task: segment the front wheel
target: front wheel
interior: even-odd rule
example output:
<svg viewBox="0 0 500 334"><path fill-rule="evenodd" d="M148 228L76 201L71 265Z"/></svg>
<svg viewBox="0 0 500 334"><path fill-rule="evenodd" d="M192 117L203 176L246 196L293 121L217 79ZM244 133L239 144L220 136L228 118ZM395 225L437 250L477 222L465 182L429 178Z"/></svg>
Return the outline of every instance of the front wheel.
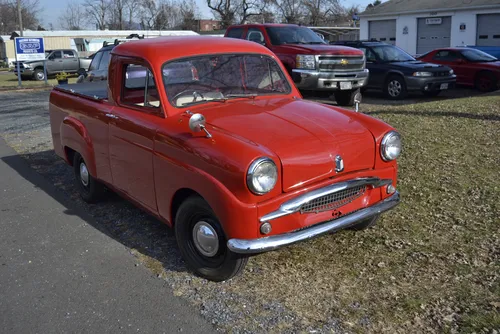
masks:
<svg viewBox="0 0 500 334"><path fill-rule="evenodd" d="M227 241L219 221L210 207L200 196L192 196L185 200L178 209L175 220L175 231L176 237L181 253L189 268L199 275L209 280L218 282L227 280L241 273L246 265L248 257L231 252L226 245Z"/></svg>
<svg viewBox="0 0 500 334"><path fill-rule="evenodd" d="M355 103L356 98L357 94L361 94L359 89L354 89L356 90L348 91L337 91L334 93L335 99L338 105L341 106L353 106Z"/></svg>
<svg viewBox="0 0 500 334"><path fill-rule="evenodd" d="M386 81L384 89L386 94L388 98L393 100L397 100L405 98L407 94L407 90L406 85L404 80L401 76L397 75L392 75Z"/></svg>
<svg viewBox="0 0 500 334"><path fill-rule="evenodd" d="M44 81L45 79L45 74L43 69L36 69L33 75L35 80L40 81Z"/></svg>
<svg viewBox="0 0 500 334"><path fill-rule="evenodd" d="M478 75L476 79L475 84L476 88L482 92L490 92L495 90L499 87L497 87L496 76L491 73L487 72L483 72Z"/></svg>

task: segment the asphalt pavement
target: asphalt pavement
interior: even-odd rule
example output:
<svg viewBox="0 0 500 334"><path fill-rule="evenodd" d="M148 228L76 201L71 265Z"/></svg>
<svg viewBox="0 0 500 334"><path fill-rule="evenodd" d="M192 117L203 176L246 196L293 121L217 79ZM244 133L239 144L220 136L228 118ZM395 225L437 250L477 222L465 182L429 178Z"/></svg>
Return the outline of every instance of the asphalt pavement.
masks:
<svg viewBox="0 0 500 334"><path fill-rule="evenodd" d="M90 225L92 218L75 205L43 177L29 167L27 163L0 138L0 333L59 333L64 332L93 333L123 332L146 333L212 333L216 330L199 315L199 311L174 295L170 287L137 262L126 247Z"/></svg>

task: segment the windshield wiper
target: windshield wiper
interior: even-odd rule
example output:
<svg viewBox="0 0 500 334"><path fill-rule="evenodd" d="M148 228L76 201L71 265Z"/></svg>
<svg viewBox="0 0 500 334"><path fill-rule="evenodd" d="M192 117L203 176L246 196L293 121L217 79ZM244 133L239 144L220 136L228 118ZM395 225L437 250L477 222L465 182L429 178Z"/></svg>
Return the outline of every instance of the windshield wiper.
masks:
<svg viewBox="0 0 500 334"><path fill-rule="evenodd" d="M259 95L255 94L229 94L224 96L227 98L245 98L254 99Z"/></svg>
<svg viewBox="0 0 500 334"><path fill-rule="evenodd" d="M182 106L189 106L198 104L206 102L221 102L223 103L227 101L227 98L218 98L216 99L203 99L195 101L184 103L183 102Z"/></svg>

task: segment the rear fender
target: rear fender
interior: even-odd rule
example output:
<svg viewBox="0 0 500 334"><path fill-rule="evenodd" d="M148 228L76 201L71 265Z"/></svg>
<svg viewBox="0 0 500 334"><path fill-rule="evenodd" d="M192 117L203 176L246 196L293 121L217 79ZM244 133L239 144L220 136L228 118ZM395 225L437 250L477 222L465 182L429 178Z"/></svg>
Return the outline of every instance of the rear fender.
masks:
<svg viewBox="0 0 500 334"><path fill-rule="evenodd" d="M67 147L72 149L80 154L86 162L88 170L92 176L96 177L95 155L91 139L87 130L81 121L71 116L66 116L62 122L60 131L61 135L61 143L63 147ZM68 157L66 153L66 161L72 165L72 161L68 161Z"/></svg>

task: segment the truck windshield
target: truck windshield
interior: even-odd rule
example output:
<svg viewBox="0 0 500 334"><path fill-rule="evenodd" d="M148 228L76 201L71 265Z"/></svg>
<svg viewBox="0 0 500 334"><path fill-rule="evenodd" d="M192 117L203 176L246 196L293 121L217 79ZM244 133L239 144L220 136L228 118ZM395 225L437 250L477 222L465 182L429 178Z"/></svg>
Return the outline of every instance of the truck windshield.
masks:
<svg viewBox="0 0 500 334"><path fill-rule="evenodd" d="M466 49L468 50L463 50L461 53L468 61L473 62L493 62L498 61L498 59L482 51L478 50L470 49Z"/></svg>
<svg viewBox="0 0 500 334"><path fill-rule="evenodd" d="M310 29L306 27L292 26L278 26L276 27L266 27L266 30L270 38L273 45L292 44L326 44L315 32Z"/></svg>
<svg viewBox="0 0 500 334"><path fill-rule="evenodd" d="M383 62L398 62L413 61L416 59L411 56L396 46L386 44L384 45L379 45L371 47L373 51L379 58Z"/></svg>
<svg viewBox="0 0 500 334"><path fill-rule="evenodd" d="M212 102L222 102L236 98L253 98L264 95L287 94L291 92L291 87L286 77L275 60L270 57L262 55L229 54L221 55L207 55L173 61L164 64L162 72L166 93L171 104L177 107L183 107L193 104Z"/></svg>

